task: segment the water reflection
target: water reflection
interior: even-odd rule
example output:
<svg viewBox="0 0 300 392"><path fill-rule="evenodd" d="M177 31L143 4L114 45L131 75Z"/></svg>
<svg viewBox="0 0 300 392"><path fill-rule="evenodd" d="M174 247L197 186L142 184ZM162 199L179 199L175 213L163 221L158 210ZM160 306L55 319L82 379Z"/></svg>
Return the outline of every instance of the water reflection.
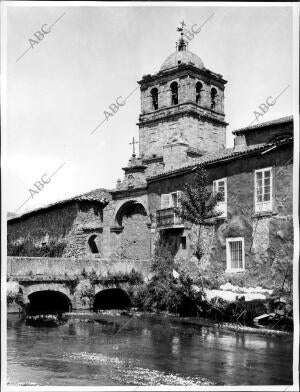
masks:
<svg viewBox="0 0 300 392"><path fill-rule="evenodd" d="M254 335L234 333L170 323L167 319L161 322L137 318L119 317L108 317L97 323L69 320L67 324L54 328L39 328L29 326L15 316L10 315L8 319L8 377L11 384L36 383L40 385L202 385L216 384L237 385L284 385L292 382L292 339L288 337L266 337Z"/></svg>

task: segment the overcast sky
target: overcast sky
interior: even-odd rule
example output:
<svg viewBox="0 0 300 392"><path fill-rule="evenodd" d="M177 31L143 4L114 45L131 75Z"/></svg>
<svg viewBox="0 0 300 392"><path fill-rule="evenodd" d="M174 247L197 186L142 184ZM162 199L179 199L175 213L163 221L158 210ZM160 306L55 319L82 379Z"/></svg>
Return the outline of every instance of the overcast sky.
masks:
<svg viewBox="0 0 300 392"><path fill-rule="evenodd" d="M7 126L8 176L7 180L8 210L14 211L30 196L29 189L46 173L46 179L58 168L64 164L42 191L27 202L18 212L21 213L98 187L115 188L116 180L124 175L121 168L126 165L132 150L129 143L133 136L138 139L137 123L140 110L140 97L138 88L129 98L124 106L95 132L89 135L104 118L104 110L120 96L124 98L134 90L142 75L156 73L167 56L175 50L175 42L178 38L176 28L183 18L188 28L196 23L200 25L210 16L214 14L190 43L189 49L201 58L206 68L221 74L228 81L225 91L225 108L226 120L229 124L227 131L227 147L232 145L231 131L250 124L254 119L254 111L270 96L275 97L287 88L274 106L261 118L260 122L272 120L292 113L292 9L288 7L118 7L54 7L9 7L7 25ZM50 25L59 18L50 33L17 61L30 45L29 38L45 24Z"/></svg>

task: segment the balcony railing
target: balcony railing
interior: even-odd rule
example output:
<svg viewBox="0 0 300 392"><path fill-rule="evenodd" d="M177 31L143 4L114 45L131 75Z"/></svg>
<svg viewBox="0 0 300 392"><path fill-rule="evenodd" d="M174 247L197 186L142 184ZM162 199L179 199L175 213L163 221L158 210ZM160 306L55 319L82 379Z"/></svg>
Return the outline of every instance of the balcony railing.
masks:
<svg viewBox="0 0 300 392"><path fill-rule="evenodd" d="M184 227L182 218L178 217L175 213L173 206L172 208L157 210L156 219L157 228L159 229L172 228L180 228Z"/></svg>

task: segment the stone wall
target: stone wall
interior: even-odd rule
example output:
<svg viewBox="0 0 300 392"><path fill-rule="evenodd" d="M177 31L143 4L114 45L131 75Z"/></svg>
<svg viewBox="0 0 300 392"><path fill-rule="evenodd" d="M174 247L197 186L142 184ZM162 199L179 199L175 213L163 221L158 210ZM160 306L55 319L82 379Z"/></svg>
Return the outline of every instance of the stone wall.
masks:
<svg viewBox="0 0 300 392"><path fill-rule="evenodd" d="M104 257L123 260L129 258L144 260L149 258L150 252L150 230L148 227L150 220L148 211L148 198L145 188L140 190L125 190L120 193L113 194L113 198L108 205L104 208L103 226Z"/></svg>
<svg viewBox="0 0 300 392"><path fill-rule="evenodd" d="M180 116L178 119L170 118L162 118L151 124L141 124L140 127L139 141L140 145L140 152L144 154L143 157L148 158L155 156L163 156L163 147L175 132L180 132L187 141L189 145L195 148L209 152L216 151L225 147L226 140L226 128L225 124L212 121L204 118L199 121L199 115L204 113L199 109L195 110L199 112L198 116L184 115ZM180 113L180 106L177 106L172 110Z"/></svg>
<svg viewBox="0 0 300 392"><path fill-rule="evenodd" d="M67 238L69 234L73 229L77 217L78 209L77 203L76 202L63 205L59 205L54 208L47 210L42 210L34 214L17 219L10 220L7 225L8 235L8 240L12 242L22 242L29 238L33 240L36 245L40 245L44 242L49 242L51 239L56 241Z"/></svg>
<svg viewBox="0 0 300 392"><path fill-rule="evenodd" d="M32 240L37 247L43 244L48 244L52 241L62 241L66 243L63 255L68 257L73 256L79 257L92 254L87 240L93 235L97 236L97 242L100 256L102 255L103 207L99 202L74 202L76 201L54 206L46 210L41 210L22 218L8 221L7 230L8 228L8 241L12 243L21 243L27 240Z"/></svg>
<svg viewBox="0 0 300 392"><path fill-rule="evenodd" d="M80 202L77 215L74 224L73 229L68 238L68 245L64 255L71 257L71 256L80 257L88 255L91 257L93 255L88 244L89 237L95 236L95 242L97 243L98 253L93 256L98 257L103 257L103 206L101 204L94 202Z"/></svg>
<svg viewBox="0 0 300 392"><path fill-rule="evenodd" d="M150 272L149 264L148 260L114 261L110 259L66 258L40 258L18 257L8 257L7 263L8 285L8 289L15 291L14 298L19 291L21 295L21 302L17 304L16 301L10 302L8 308L8 312L20 312L24 306L30 302L30 295L34 293L38 295L40 291L59 293L67 297L73 310L88 310L92 308L94 299L97 292L111 288L121 289L131 295L136 283L128 280L128 276L134 271L141 274L142 278L147 278Z"/></svg>
<svg viewBox="0 0 300 392"><path fill-rule="evenodd" d="M95 272L102 277L106 277L108 274L129 273L133 269L137 272L141 272L143 276L147 276L149 269L149 263L145 260L132 260L124 262L118 261L114 262L110 259L70 258L42 258L20 257L7 257L7 276L17 278L31 277L32 280L37 279L42 279L46 280L50 278L59 278L79 276L81 275L83 271L88 274L94 272Z"/></svg>

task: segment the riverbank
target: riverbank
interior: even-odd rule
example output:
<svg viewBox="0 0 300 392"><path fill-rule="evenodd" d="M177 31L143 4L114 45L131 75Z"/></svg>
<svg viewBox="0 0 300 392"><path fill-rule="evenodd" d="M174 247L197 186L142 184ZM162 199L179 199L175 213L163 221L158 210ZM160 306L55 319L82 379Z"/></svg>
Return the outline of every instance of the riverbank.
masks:
<svg viewBox="0 0 300 392"><path fill-rule="evenodd" d="M162 321L167 320L173 323L178 324L202 327L206 327L226 331L255 334L265 336L289 336L293 337L293 332L282 331L264 328L257 328L231 323L216 323L209 319L192 317L182 317L168 313L157 313L133 311L113 311L104 311L100 313L88 312L74 312L64 313L65 317L75 320L77 319L83 322L97 322L105 319L107 322L111 317L111 321L115 320L116 316L124 316L156 321Z"/></svg>

